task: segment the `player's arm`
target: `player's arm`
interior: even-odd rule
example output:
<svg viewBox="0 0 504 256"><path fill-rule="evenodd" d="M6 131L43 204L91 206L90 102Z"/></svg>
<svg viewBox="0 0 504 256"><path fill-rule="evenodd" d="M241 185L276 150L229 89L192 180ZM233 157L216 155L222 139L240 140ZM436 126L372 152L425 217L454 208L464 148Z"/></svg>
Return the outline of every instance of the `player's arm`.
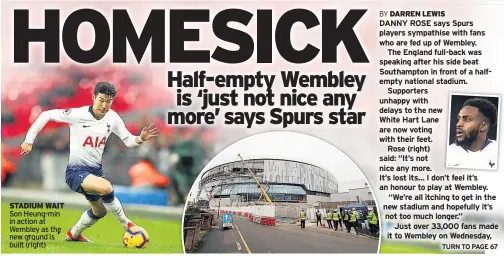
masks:
<svg viewBox="0 0 504 256"><path fill-rule="evenodd" d="M118 116L116 122L118 123L114 127L113 131L123 142L126 146L130 148L138 146L144 142L158 135L158 129L151 124L147 127L143 128L139 136L132 135L128 130L125 125L124 121Z"/></svg>
<svg viewBox="0 0 504 256"><path fill-rule="evenodd" d="M28 131L25 139L21 146L21 155L27 155L32 149L32 145L35 139L39 133L45 126L49 121L62 122L71 124L77 121L77 115L73 109L52 109L54 110L43 111L36 120L31 126Z"/></svg>

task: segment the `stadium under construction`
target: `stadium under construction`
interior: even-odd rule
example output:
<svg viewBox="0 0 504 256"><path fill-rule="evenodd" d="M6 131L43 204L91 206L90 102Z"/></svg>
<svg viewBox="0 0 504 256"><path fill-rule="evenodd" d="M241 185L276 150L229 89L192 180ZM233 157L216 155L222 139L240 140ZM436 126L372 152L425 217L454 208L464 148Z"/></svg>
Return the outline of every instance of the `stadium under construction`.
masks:
<svg viewBox="0 0 504 256"><path fill-rule="evenodd" d="M254 159L240 160L219 165L209 169L202 174L198 188L198 205L207 204L209 208L220 207L236 207L275 202L275 204L304 204L312 205L318 202L329 202L332 194L338 193L338 183L332 174L320 167L310 164L292 160L282 159L275 159L258 158Z"/></svg>

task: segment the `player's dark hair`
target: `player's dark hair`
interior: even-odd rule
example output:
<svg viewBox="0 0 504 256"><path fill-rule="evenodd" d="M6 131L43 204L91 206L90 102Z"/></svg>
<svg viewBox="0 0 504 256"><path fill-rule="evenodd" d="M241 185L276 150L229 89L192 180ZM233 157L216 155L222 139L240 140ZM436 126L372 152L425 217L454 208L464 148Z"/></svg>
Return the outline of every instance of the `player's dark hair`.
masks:
<svg viewBox="0 0 504 256"><path fill-rule="evenodd" d="M489 121L489 127L493 127L496 123L497 115L497 109L495 105L493 103L486 99L482 98L473 98L464 102L464 103L463 107L468 106L470 106L478 108L480 113L482 113Z"/></svg>
<svg viewBox="0 0 504 256"><path fill-rule="evenodd" d="M116 94L116 90L113 84L112 84L108 82L98 82L95 87L94 91L94 95L96 96L101 93L109 96L113 98L115 98Z"/></svg>

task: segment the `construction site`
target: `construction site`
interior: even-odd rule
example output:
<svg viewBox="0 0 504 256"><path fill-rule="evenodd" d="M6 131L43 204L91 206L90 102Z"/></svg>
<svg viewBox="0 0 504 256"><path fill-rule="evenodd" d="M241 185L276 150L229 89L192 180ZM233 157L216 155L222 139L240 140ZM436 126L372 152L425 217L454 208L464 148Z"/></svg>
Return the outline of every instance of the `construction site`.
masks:
<svg viewBox="0 0 504 256"><path fill-rule="evenodd" d="M197 193L188 201L184 219L184 246L187 253L376 253L378 249L379 224L370 229L368 218L370 211L374 209L378 221L374 198L370 189L364 181L352 185L345 192L340 191L338 180L328 171L316 165L286 158L282 159L260 158L246 159L238 153L235 160L210 168L202 173L198 183L197 190L193 187L192 193ZM343 220L346 213L356 212L355 228L348 232L348 221ZM231 226L227 230L224 226Z"/></svg>

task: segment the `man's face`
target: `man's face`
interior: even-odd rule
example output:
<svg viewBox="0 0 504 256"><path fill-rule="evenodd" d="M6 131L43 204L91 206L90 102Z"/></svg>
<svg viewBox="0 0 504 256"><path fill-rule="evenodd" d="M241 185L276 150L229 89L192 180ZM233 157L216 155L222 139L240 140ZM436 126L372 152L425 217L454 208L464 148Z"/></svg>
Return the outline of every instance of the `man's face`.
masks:
<svg viewBox="0 0 504 256"><path fill-rule="evenodd" d="M93 97L93 110L97 112L94 114L99 114L103 115L109 111L111 107L113 101L113 97L110 96L105 94L100 93L95 96L94 94Z"/></svg>
<svg viewBox="0 0 504 256"><path fill-rule="evenodd" d="M456 125L456 141L457 145L469 146L475 141L478 135L483 127L485 123L483 117L478 108L470 106L466 106L461 109L458 116L458 121Z"/></svg>

